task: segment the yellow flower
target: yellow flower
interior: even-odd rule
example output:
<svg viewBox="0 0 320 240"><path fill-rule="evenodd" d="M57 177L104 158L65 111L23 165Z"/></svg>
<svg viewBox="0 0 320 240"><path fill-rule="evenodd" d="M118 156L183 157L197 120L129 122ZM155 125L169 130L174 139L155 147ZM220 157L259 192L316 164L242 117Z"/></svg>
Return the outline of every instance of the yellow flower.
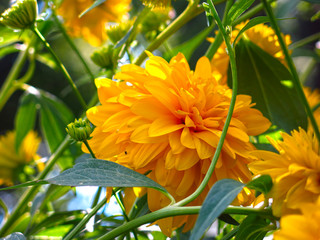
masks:
<svg viewBox="0 0 320 240"><path fill-rule="evenodd" d="M320 124L320 106L319 108L320 100L320 93L319 89L316 89L312 91L310 88L306 87L303 88L303 89L309 104L312 110L314 110L313 113L316 120L318 124L319 126ZM309 123L309 128L311 127L311 123Z"/></svg>
<svg viewBox="0 0 320 240"><path fill-rule="evenodd" d="M285 59L278 41L278 38L274 32L272 28L264 24L259 24L244 32L242 36L249 40L258 46L263 50L279 60L281 62L286 65ZM226 78L228 70L229 62L229 57L226 51L226 47L225 42L223 42L212 59L211 63L213 71L216 75L220 77L220 81L224 83L226 82ZM241 29L245 26L247 22L244 22L234 27L231 35L231 41L233 42ZM291 43L290 35L285 35L284 37L287 45ZM209 42L213 42L214 38L208 38Z"/></svg>
<svg viewBox="0 0 320 240"><path fill-rule="evenodd" d="M70 35L74 37L78 37L82 36L86 41L95 46L101 45L107 37L106 32L106 24L109 22L120 22L125 14L129 11L129 7L131 0L108 0L91 10L81 17L79 15L93 4L95 2L92 0L64 0L58 10L58 14L62 16L64 20L64 23L67 28Z"/></svg>
<svg viewBox="0 0 320 240"><path fill-rule="evenodd" d="M213 77L209 60L205 56L199 59L195 71L191 71L184 56L180 53L168 63L162 58L149 54L150 59L146 63L145 69L132 64L122 66L120 73L116 74L114 78L120 80L97 79L96 84L101 105L87 110L88 119L96 126L92 134L92 139L88 141L97 158L111 160L142 173L152 171L148 176L166 188L177 200L181 200L190 194L198 187L207 171L213 157L225 122L232 92L226 85L220 85ZM206 189L192 204L200 205L211 187L219 179L230 178L245 182L251 180L251 174L247 167L248 163L252 161L248 153L255 148L249 141L249 136L260 134L269 128L270 122L256 109L252 108L251 97L246 95L238 95L234 112L224 145L214 173ZM188 230L193 226L196 216L181 216L158 221L162 231L170 237L172 230L185 224L184 231ZM156 190L148 189L148 202L150 210L154 211L169 204L169 200ZM250 191L244 191L238 197L234 204L251 204L253 197Z"/></svg>
<svg viewBox="0 0 320 240"><path fill-rule="evenodd" d="M312 204L308 204L301 206L302 214L295 214L283 216L280 221L280 230L274 233L274 240L300 240L304 239L313 240L320 240L320 198L318 198L317 202Z"/></svg>
<svg viewBox="0 0 320 240"><path fill-rule="evenodd" d="M40 159L40 156L36 152L41 141L41 140L34 131L30 131L24 139L19 149L18 153L16 152L15 147L15 141L16 133L13 131L11 131L0 137L0 185L6 184L7 185L12 185L15 181L16 176L18 176L19 172L19 168L23 167L24 165ZM43 164L39 161L37 164L38 170L43 170Z"/></svg>
<svg viewBox="0 0 320 240"><path fill-rule="evenodd" d="M320 193L320 167L319 144L317 139L311 130L307 132L300 128L299 131L293 130L291 136L285 133L282 133L283 141L275 141L269 138L269 140L279 153L279 154L267 151L255 151L251 153L259 158L263 161L258 160L248 165L251 171L255 174L268 174L273 178L274 185L270 195L273 199L272 208L275 216L279 216L298 211L299 207L306 203L315 202Z"/></svg>

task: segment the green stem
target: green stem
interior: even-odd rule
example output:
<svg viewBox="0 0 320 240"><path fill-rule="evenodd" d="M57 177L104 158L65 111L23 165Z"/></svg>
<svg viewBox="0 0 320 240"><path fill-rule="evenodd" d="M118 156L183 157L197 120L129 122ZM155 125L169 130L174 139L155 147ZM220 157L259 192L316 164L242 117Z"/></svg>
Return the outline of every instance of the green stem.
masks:
<svg viewBox="0 0 320 240"><path fill-rule="evenodd" d="M146 49L146 51L150 51L151 52L158 48L166 39L178 30L193 18L203 12L203 8L202 7L198 7L198 4L199 0L195 1L190 1L189 5L187 7L182 14L173 21L164 31L159 34L156 38ZM141 65L146 57L147 57L147 55L144 50L133 63L137 65Z"/></svg>
<svg viewBox="0 0 320 240"><path fill-rule="evenodd" d="M232 23L232 26L234 26L242 22L243 22L252 17L259 12L263 10L263 4L261 3L259 4L248 11L242 15ZM207 51L205 55L206 56L210 59L212 59L212 58L220 46L223 40L223 38L220 32L219 30L219 32L215 38L214 42L212 42ZM276 0L268 0L269 4L270 3Z"/></svg>
<svg viewBox="0 0 320 240"><path fill-rule="evenodd" d="M307 37L296 42L291 44L289 47L290 50L294 50L295 49L303 46L309 43L320 39L320 32L318 33L316 33Z"/></svg>
<svg viewBox="0 0 320 240"><path fill-rule="evenodd" d="M70 231L66 237L64 237L64 240L70 240L74 238L85 226L90 219L107 203L107 198L105 198L95 206L80 222L73 228L71 232Z"/></svg>
<svg viewBox="0 0 320 240"><path fill-rule="evenodd" d="M92 82L94 84L95 79L94 75L78 49L71 38L69 36L66 31L64 27L59 20L53 9L52 11L52 15L54 20L60 31L72 49L78 57L85 69L88 74L89 75Z"/></svg>
<svg viewBox="0 0 320 240"><path fill-rule="evenodd" d="M96 193L95 194L94 200L93 201L91 205L91 208L94 208L97 204L99 200L102 190L102 187L98 187L98 189Z"/></svg>
<svg viewBox="0 0 320 240"><path fill-rule="evenodd" d="M213 173L222 149L224 141L226 137L228 129L232 116L236 100L237 92L237 87L238 83L237 78L237 72L235 54L234 50L230 42L230 39L226 32L222 22L221 21L211 0L208 1L212 13L216 21L220 31L222 34L226 44L229 55L231 68L232 78L232 96L230 102L230 106L228 112L222 132L213 158L208 170L203 180L200 185L195 192L186 198L175 204L175 206L183 206L191 202L198 197L207 185Z"/></svg>
<svg viewBox="0 0 320 240"><path fill-rule="evenodd" d="M18 77L28 57L29 47L29 45L25 50L20 52L13 66L10 71L1 88L0 93L0 113L7 101L16 89L16 87L14 87L14 82Z"/></svg>
<svg viewBox="0 0 320 240"><path fill-rule="evenodd" d="M299 79L299 77L292 59L289 53L288 49L284 40L282 34L278 25L275 17L270 5L267 1L268 0L262 0L262 2L265 8L265 10L270 19L271 25L273 28L278 38L278 40L283 52L287 63L293 78L293 82L297 91L298 95L305 107L306 112L309 118L313 128L315 134L319 142L320 142L320 134L318 126L313 114L312 110L304 93L302 85Z"/></svg>
<svg viewBox="0 0 320 240"><path fill-rule="evenodd" d="M170 217L182 215L188 215L197 214L200 212L201 206L176 207L172 206L168 206L159 210L140 217L133 220L124 224L102 236L97 240L107 240L114 239L125 232L129 231L134 228L136 228L144 224L150 223L160 219ZM226 214L236 214L241 215L258 214L256 215L272 218L272 212L270 209L258 210L260 209L241 207L229 207L223 212Z"/></svg>
<svg viewBox="0 0 320 240"><path fill-rule="evenodd" d="M28 203L34 198L37 193L40 187L41 186L32 186L32 187L26 190L20 199L16 207L10 215L6 222L4 224L0 231L0 237L4 237L10 233L8 231L13 224L22 214L28 207ZM44 179L47 175L52 169L56 162L63 153L70 143L70 137L66 137L64 141L63 141L55 152L48 160L44 169L39 175L37 179L40 180Z"/></svg>
<svg viewBox="0 0 320 240"><path fill-rule="evenodd" d="M73 91L78 99L80 103L84 109L87 109L87 106L79 91L78 90L71 77L62 63L51 47L50 45L42 35L35 25L32 29L31 27L31 29L41 41L52 56L57 65L60 69L70 85Z"/></svg>
<svg viewBox="0 0 320 240"><path fill-rule="evenodd" d="M93 158L96 158L95 155L89 145L87 141L88 140L83 140L83 142L86 146L90 153Z"/></svg>

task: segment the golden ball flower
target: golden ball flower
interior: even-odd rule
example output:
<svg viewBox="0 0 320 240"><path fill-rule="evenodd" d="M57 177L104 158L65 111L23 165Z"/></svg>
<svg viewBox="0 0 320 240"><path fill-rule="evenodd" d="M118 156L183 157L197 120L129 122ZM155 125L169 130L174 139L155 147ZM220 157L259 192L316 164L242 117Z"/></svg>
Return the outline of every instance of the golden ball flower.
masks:
<svg viewBox="0 0 320 240"><path fill-rule="evenodd" d="M301 214L294 214L283 216L280 221L280 229L274 233L274 240L300 240L305 239L312 240L316 240L320 239L320 198L318 198L317 202L308 204L301 205Z"/></svg>
<svg viewBox="0 0 320 240"><path fill-rule="evenodd" d="M283 139L282 141L275 141L269 137L271 143L279 153L277 153L266 151L255 151L251 153L260 159L249 164L249 168L255 174L267 174L271 176L274 184L269 196L273 198L272 208L275 216L282 216L294 212L299 212L299 207L306 203L311 203L316 201L320 194L320 167L319 142L311 130L307 132L300 127L299 131L294 130L291 135L284 133L281 134Z"/></svg>
<svg viewBox="0 0 320 240"><path fill-rule="evenodd" d="M41 157L36 153L39 146L41 140L34 131L30 131L26 136L22 142L17 153L15 147L15 143L16 133L13 131L9 131L4 135L0 136L0 185L11 185L17 182L17 177L22 169L21 169L24 165L32 163L32 161L35 161L38 170L41 171L44 167L42 162L38 161Z"/></svg>
<svg viewBox="0 0 320 240"><path fill-rule="evenodd" d="M35 0L19 0L3 13L1 14L0 21L3 24L11 28L16 29L24 29L32 27L32 25L34 25L37 18L38 10L37 1Z"/></svg>
<svg viewBox="0 0 320 240"><path fill-rule="evenodd" d="M92 139L88 142L97 158L111 160L142 173L150 172L148 176L166 188L178 201L188 196L199 186L207 171L217 146L226 118L230 103L232 91L225 85L219 84L213 76L209 60L205 57L199 58L195 71L190 70L189 65L183 54L179 54L168 63L162 58L149 54L149 58L144 68L131 64L122 66L121 71L114 76L115 80L102 78L95 80L101 105L92 108L87 111L87 117L96 127L92 134ZM205 190L192 204L200 205L211 187L218 179L229 178L244 182L250 181L252 175L246 165L252 161L249 152L255 148L249 141L249 136L258 135L269 128L270 122L257 109L251 108L255 105L251 101L251 96L238 94L233 115L223 148L214 173ZM182 216L157 221L163 232L169 236L174 229L179 227L186 223L184 230L190 230L197 216ZM151 212L169 205L169 200L158 191L148 189L148 204ZM250 204L254 198L250 191L244 191L238 197L234 204Z"/></svg>
<svg viewBox="0 0 320 240"><path fill-rule="evenodd" d="M258 46L263 50L277 59L282 63L286 65L285 59L278 41L278 38L274 32L272 28L264 24L259 24L245 31L242 36L249 40ZM223 42L213 57L211 61L212 68L215 75L219 77L219 79L222 83L226 83L228 69L229 63L229 57L227 53L226 48L225 42ZM241 29L245 26L247 22L244 22L232 28L231 34L231 41L233 42ZM291 42L290 35L284 35L284 40L288 46ZM214 38L208 38L209 42L214 42Z"/></svg>
<svg viewBox="0 0 320 240"><path fill-rule="evenodd" d="M106 24L110 22L120 22L127 13L128 13L131 1L132 0L108 0L91 10L81 17L79 15L93 4L95 2L92 0L64 0L61 5L58 9L58 14L61 15L64 20L64 23L70 35L74 37L82 37L92 45L97 46L101 45L107 38L106 31Z"/></svg>

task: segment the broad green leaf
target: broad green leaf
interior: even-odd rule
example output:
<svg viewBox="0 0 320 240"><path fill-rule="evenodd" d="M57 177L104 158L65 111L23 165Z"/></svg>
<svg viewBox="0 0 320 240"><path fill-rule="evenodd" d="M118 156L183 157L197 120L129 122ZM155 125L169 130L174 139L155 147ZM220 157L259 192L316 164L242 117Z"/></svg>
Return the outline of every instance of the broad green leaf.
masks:
<svg viewBox="0 0 320 240"><path fill-rule="evenodd" d="M207 28L194 37L178 46L173 48L170 52L166 52L164 55L164 58L169 60L172 58L170 57L176 56L179 52L183 53L187 60L189 60L194 52L200 45L205 39L210 32L212 31L213 27L213 26Z"/></svg>
<svg viewBox="0 0 320 240"><path fill-rule="evenodd" d="M272 178L268 175L263 175L261 176L250 181L250 182L246 184L246 188L247 187L254 190L258 191L264 194L265 194L269 193L273 185L272 180Z"/></svg>
<svg viewBox="0 0 320 240"><path fill-rule="evenodd" d="M245 185L237 181L230 179L222 179L214 184L210 190L200 210L198 218L190 238L192 240L196 240L200 239L205 232L207 228L211 226L214 221L232 202L241 191Z"/></svg>
<svg viewBox="0 0 320 240"><path fill-rule="evenodd" d="M252 5L255 0L237 0L232 6L229 11L227 17L227 25L232 25L233 22L245 11Z"/></svg>
<svg viewBox="0 0 320 240"><path fill-rule="evenodd" d="M59 185L70 186L93 186L116 187L150 187L158 190L162 192L167 192L165 188L160 185L144 175L143 175L123 166L116 163L104 160L94 159L86 159L88 160L83 160L78 163L76 163L74 167L63 172L59 175L53 178L46 180L53 184Z"/></svg>
<svg viewBox="0 0 320 240"><path fill-rule="evenodd" d="M0 189L0 191L36 185L51 184L76 187L74 186L92 186L115 187L146 187L153 188L162 192L167 193L166 189L146 176L116 163L104 160L94 159L89 159L85 160L82 160L76 163L74 167L63 172L57 176L53 178L42 180L31 181L21 184L10 187Z"/></svg>
<svg viewBox="0 0 320 240"><path fill-rule="evenodd" d="M270 21L269 18L269 17L264 16L261 16L254 18L249 21L239 32L234 41L234 43L236 43L238 38L246 31L251 28L259 24L265 23Z"/></svg>
<svg viewBox="0 0 320 240"><path fill-rule="evenodd" d="M84 16L82 15L84 15L90 11L94 8L105 2L107 0L96 0L91 6L82 12L79 16L80 18Z"/></svg>
<svg viewBox="0 0 320 240"><path fill-rule="evenodd" d="M26 240L26 238L23 234L19 232L14 232L16 233L13 233L1 239L4 240Z"/></svg>
<svg viewBox="0 0 320 240"><path fill-rule="evenodd" d="M27 92L21 96L20 101L19 107L15 118L15 129L16 131L15 148L17 152L23 140L29 131L33 129L35 124L36 117L37 111L37 101L38 103L37 96L36 96Z"/></svg>
<svg viewBox="0 0 320 240"><path fill-rule="evenodd" d="M265 117L266 117L274 124L288 132L299 127L306 128L307 124L307 117L303 105L298 98L297 94L292 82L292 77L287 68L276 59L248 40L241 39L235 48L238 74L238 93L252 96L252 101L257 104L255 107L261 111ZM229 73L229 82L231 81Z"/></svg>
<svg viewBox="0 0 320 240"><path fill-rule="evenodd" d="M241 224L237 233L235 240L263 240L265 236L270 229L269 227L268 229L269 223L266 222L266 220L258 216L254 215L249 215Z"/></svg>

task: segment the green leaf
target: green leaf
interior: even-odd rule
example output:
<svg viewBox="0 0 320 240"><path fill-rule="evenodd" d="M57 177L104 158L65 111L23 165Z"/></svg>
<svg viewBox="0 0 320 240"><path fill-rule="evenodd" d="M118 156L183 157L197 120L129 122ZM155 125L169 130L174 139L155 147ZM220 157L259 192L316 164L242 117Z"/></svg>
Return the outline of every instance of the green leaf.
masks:
<svg viewBox="0 0 320 240"><path fill-rule="evenodd" d="M270 21L269 18L269 17L264 16L261 16L254 18L249 21L239 32L234 41L234 43L236 43L238 38L246 31L251 28L259 24L265 23Z"/></svg>
<svg viewBox="0 0 320 240"><path fill-rule="evenodd" d="M158 190L162 192L167 192L167 190L160 185L144 175L143 175L123 166L116 163L104 160L94 159L83 160L76 163L74 167L63 172L59 175L53 178L46 180L53 184L68 186L93 186L116 187L150 187Z"/></svg>
<svg viewBox="0 0 320 240"><path fill-rule="evenodd" d="M26 240L26 238L23 234L19 232L14 232L16 233L13 233L1 239L4 240Z"/></svg>
<svg viewBox="0 0 320 240"><path fill-rule="evenodd" d="M268 175L261 175L261 176L252 180L248 183L247 183L246 187L247 187L254 190L258 191L266 195L268 193L269 193L273 185L272 178Z"/></svg>
<svg viewBox="0 0 320 240"><path fill-rule="evenodd" d="M226 223L233 225L240 225L238 221L234 219L231 215L227 214L222 214L217 218L220 220Z"/></svg>
<svg viewBox="0 0 320 240"><path fill-rule="evenodd" d="M302 0L304 1L316 4L320 4L320 0Z"/></svg>
<svg viewBox="0 0 320 240"><path fill-rule="evenodd" d="M36 55L36 60L42 63L50 68L55 70L58 71L59 69L59 68L55 61L50 53L39 53L37 54Z"/></svg>
<svg viewBox="0 0 320 240"><path fill-rule="evenodd" d="M227 25L232 25L233 22L245 11L252 5L255 0L239 0L235 2L230 9L227 16Z"/></svg>
<svg viewBox="0 0 320 240"><path fill-rule="evenodd" d="M263 240L268 231L270 230L269 223L266 222L266 220L256 215L249 215L241 224L237 233L235 240Z"/></svg>
<svg viewBox="0 0 320 240"><path fill-rule="evenodd" d="M179 52L183 53L187 60L189 60L194 52L205 39L210 32L212 31L213 27L213 26L207 28L198 34L194 37L178 46L174 48L169 52L167 52L164 54L164 58L169 60L171 57L176 56Z"/></svg>
<svg viewBox="0 0 320 240"><path fill-rule="evenodd" d="M96 0L91 6L82 12L79 16L80 18L84 16L82 15L84 15L90 11L94 8L105 2L107 0Z"/></svg>
<svg viewBox="0 0 320 240"><path fill-rule="evenodd" d="M276 59L248 40L241 39L235 48L238 74L238 93L252 96L252 101L257 104L255 107L261 111L265 117L266 117L274 124L288 132L299 127L306 128L307 124L307 117L303 105L298 98L296 91L292 82L292 77L287 68ZM231 80L229 75L229 84Z"/></svg>
<svg viewBox="0 0 320 240"><path fill-rule="evenodd" d="M20 50L18 49L17 48L17 47L13 45L7 45L9 46L0 47L0 59L1 59L7 55L13 53L17 52Z"/></svg>
<svg viewBox="0 0 320 240"><path fill-rule="evenodd" d="M29 131L33 129L34 128L37 110L37 103L38 101L36 96L27 92L21 96L18 110L16 114L15 121L15 129L16 131L15 148L17 152L23 140Z"/></svg>
<svg viewBox="0 0 320 240"><path fill-rule="evenodd" d="M230 179L224 179L215 183L209 192L202 206L196 223L194 229L190 238L191 240L195 240L200 239L206 230L214 221L227 207L236 197L241 191L245 185L237 181Z"/></svg>

